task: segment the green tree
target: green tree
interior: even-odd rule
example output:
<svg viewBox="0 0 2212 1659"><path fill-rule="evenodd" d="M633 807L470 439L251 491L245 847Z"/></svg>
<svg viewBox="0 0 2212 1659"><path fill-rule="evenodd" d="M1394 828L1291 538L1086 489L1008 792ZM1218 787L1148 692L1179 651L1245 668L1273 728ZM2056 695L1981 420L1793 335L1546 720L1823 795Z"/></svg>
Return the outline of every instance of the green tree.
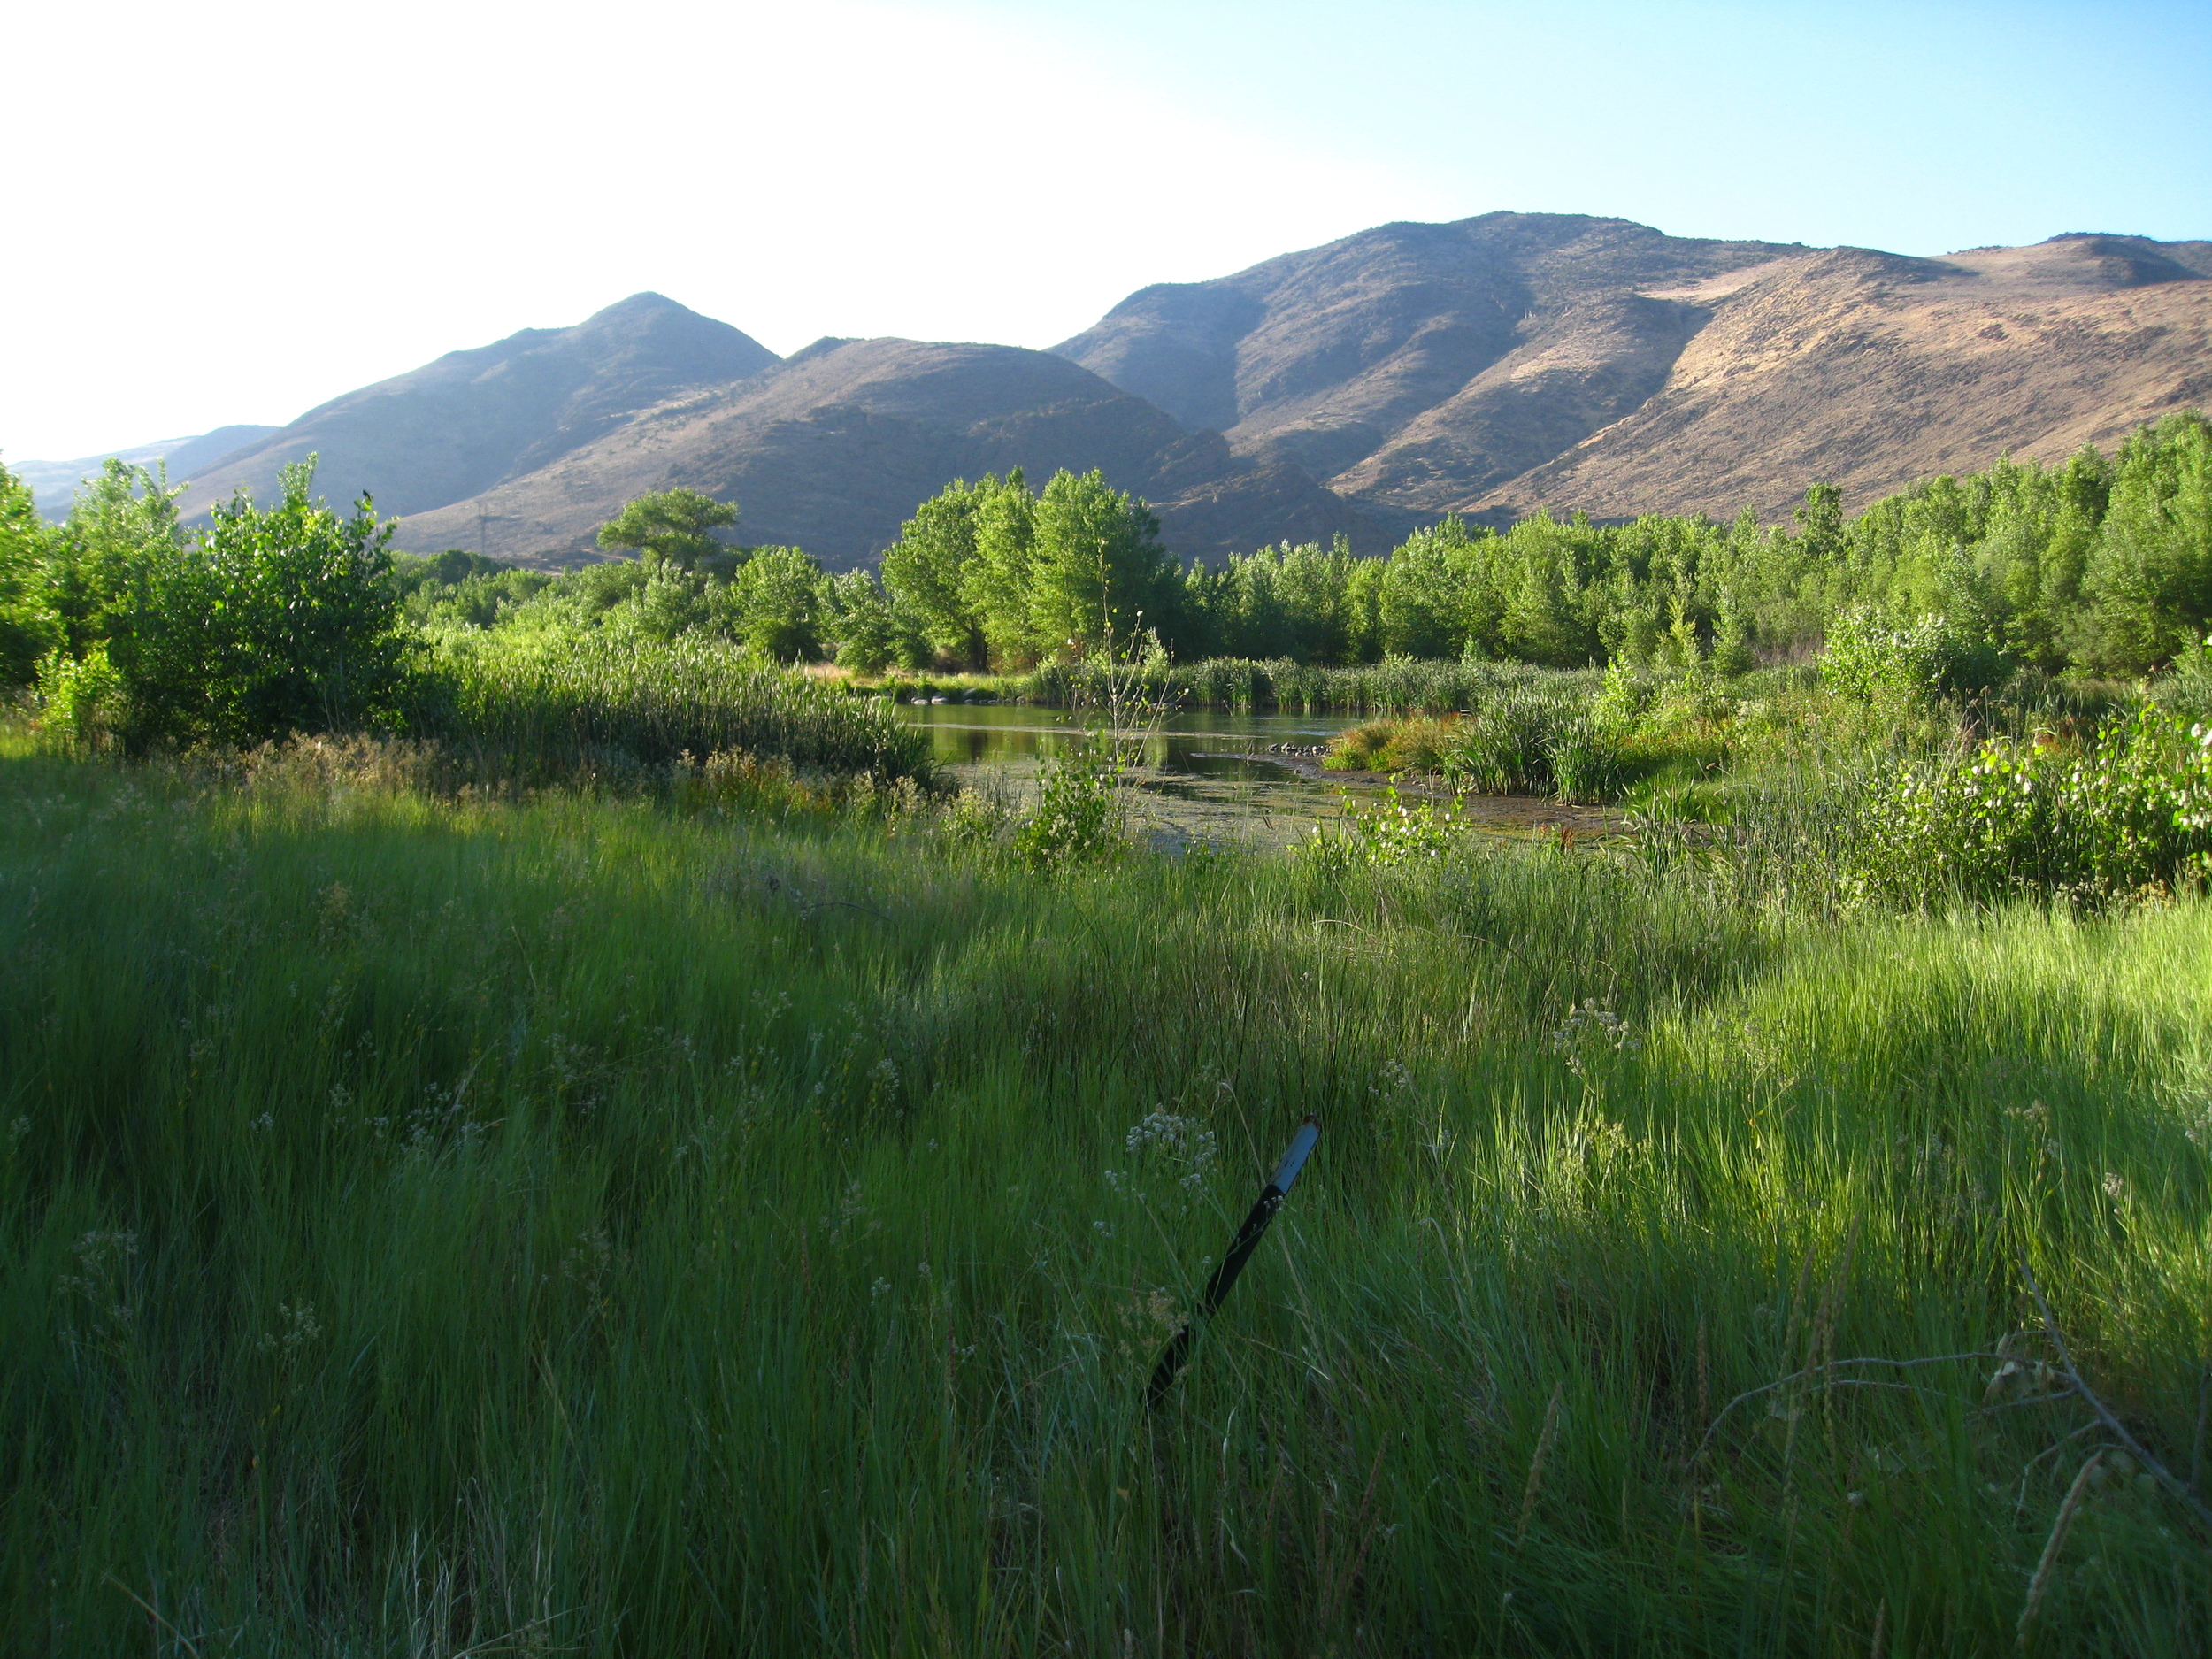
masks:
<svg viewBox="0 0 2212 1659"><path fill-rule="evenodd" d="M632 500L597 534L601 548L637 551L645 560L690 572L703 560L730 550L712 532L736 524L739 515L737 507L685 487L648 493Z"/></svg>
<svg viewBox="0 0 2212 1659"><path fill-rule="evenodd" d="M819 564L797 548L759 548L733 572L727 584L726 603L733 634L760 657L780 662L803 661L819 655L828 585Z"/></svg>
<svg viewBox="0 0 2212 1659"><path fill-rule="evenodd" d="M81 660L109 637L141 574L172 559L186 540L174 503L183 487L168 485L165 470L150 471L110 457L98 473L80 485L67 522L49 533L42 579L44 603L61 633L60 646L73 660Z"/></svg>
<svg viewBox="0 0 2212 1659"><path fill-rule="evenodd" d="M1458 516L1449 515L1434 526L1417 532L1392 554L1382 574L1379 591L1383 649L1391 654L1425 657L1458 657L1475 631L1470 604L1482 575L1477 544L1495 539L1486 528L1472 534Z"/></svg>
<svg viewBox="0 0 2212 1659"><path fill-rule="evenodd" d="M1036 503L1034 547L1028 595L1032 636L1041 654L1064 649L1077 657L1101 646L1109 636L1132 641L1142 627L1169 626L1179 571L1158 543L1159 523L1144 503L1110 486L1100 470L1079 475L1063 469L1048 483Z"/></svg>
<svg viewBox="0 0 2212 1659"><path fill-rule="evenodd" d="M826 591L826 630L834 643L834 660L841 665L859 673L876 674L894 664L919 668L928 663L932 649L918 626L892 600L873 572L862 568L830 578Z"/></svg>
<svg viewBox="0 0 2212 1659"><path fill-rule="evenodd" d="M1018 468L978 503L975 517L975 556L968 565L964 587L966 601L980 621L991 663L1001 667L1025 667L1034 664L1049 647L1038 634L1030 601L1036 565L1036 499Z"/></svg>
<svg viewBox="0 0 2212 1659"><path fill-rule="evenodd" d="M2138 674L2170 661L2202 639L2212 622L2212 425L2195 411L2173 415L2130 436L2114 467L2108 506L2082 587L2089 606L2084 651L2098 666Z"/></svg>
<svg viewBox="0 0 2212 1659"><path fill-rule="evenodd" d="M29 684L41 658L61 642L61 630L44 598L45 570L51 533L36 511L32 491L4 467L0 467L0 688L12 688Z"/></svg>
<svg viewBox="0 0 2212 1659"><path fill-rule="evenodd" d="M378 522L367 495L342 520L311 493L316 457L283 469L281 503L264 511L242 493L213 511L213 523L196 544L180 544L134 572L127 612L119 616L109 652L127 697L132 742L251 742L294 732L354 728L394 721L407 689L416 641L403 622L388 546L394 526Z"/></svg>
<svg viewBox="0 0 2212 1659"><path fill-rule="evenodd" d="M913 619L930 646L969 669L987 667L990 647L980 604L986 585L977 579L979 518L986 503L1004 488L1020 488L1023 478L1017 469L1004 483L990 474L973 485L957 479L936 496L920 505L882 558L882 585L891 604Z"/></svg>

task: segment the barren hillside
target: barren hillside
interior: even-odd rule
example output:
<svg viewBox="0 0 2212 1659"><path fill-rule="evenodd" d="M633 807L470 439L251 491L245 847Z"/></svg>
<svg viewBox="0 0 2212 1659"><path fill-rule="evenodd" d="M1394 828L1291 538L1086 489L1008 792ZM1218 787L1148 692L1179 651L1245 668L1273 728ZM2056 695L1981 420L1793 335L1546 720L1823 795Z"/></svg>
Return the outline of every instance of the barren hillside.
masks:
<svg viewBox="0 0 2212 1659"><path fill-rule="evenodd" d="M1925 261L1851 249L1809 254L1663 297L1710 309L1710 320L1686 343L1655 395L1610 426L1524 475L1444 504L1511 518L1541 507L1612 517L1654 511L1782 513L1813 478L1839 482L1855 503L1927 475L1982 467L2001 454L2057 461L2088 442L2108 448L2144 419L2212 399L2212 243L2070 235L2027 248L1978 250Z"/></svg>

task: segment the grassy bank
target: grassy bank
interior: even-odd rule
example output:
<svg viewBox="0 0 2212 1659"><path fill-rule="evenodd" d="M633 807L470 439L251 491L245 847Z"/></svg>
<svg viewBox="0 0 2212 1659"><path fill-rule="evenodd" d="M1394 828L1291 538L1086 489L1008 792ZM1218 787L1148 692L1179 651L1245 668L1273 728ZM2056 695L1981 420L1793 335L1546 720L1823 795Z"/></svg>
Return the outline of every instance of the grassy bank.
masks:
<svg viewBox="0 0 2212 1659"><path fill-rule="evenodd" d="M1198 857L1039 880L956 847L929 818L743 819L561 795L501 805L296 773L234 788L19 756L0 770L0 1653L1268 1654L2014 1652L2032 1584L2034 1653L2201 1652L2212 1598L2202 1536L2040 1366L2056 1358L2024 1286L2031 1263L2094 1391L2160 1459L2194 1479L2208 1330L2205 995L2212 914L2200 900L2077 923L2032 911L1835 928L1746 903L1707 865L1653 877L1598 855L1517 852L1333 875L1314 860ZM1315 1111L1322 1150L1174 1398L1148 1416L1144 1374L1294 1124ZM2070 1490L2070 1527L2038 1574Z"/></svg>

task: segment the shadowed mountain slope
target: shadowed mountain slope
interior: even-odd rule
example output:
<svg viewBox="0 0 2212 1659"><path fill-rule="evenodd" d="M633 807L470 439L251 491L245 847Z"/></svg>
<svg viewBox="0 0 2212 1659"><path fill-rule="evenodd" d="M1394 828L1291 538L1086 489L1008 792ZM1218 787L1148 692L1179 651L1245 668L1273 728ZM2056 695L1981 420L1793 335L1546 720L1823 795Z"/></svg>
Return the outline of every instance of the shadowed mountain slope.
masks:
<svg viewBox="0 0 2212 1659"><path fill-rule="evenodd" d="M1341 531L1368 549L1383 545L1376 528L1295 467L1237 459L1217 434L1187 432L1163 411L1059 357L1011 347L879 340L818 342L769 374L664 403L546 466L449 507L409 516L398 537L410 549L485 546L494 556L554 563L592 553L596 530L623 501L649 489L683 485L741 503L740 539L750 544L799 544L835 569L864 563L895 539L902 520L951 479L1022 467L1039 484L1056 468L1102 469L1111 482L1152 502L1171 549L1194 557L1285 538L1325 540Z"/></svg>
<svg viewBox="0 0 2212 1659"><path fill-rule="evenodd" d="M406 514L444 506L557 460L628 419L638 409L657 404L691 387L726 384L774 367L778 357L741 332L654 294L637 294L570 328L526 330L484 348L450 353L419 369L338 397L196 475L181 507L188 516L200 514L242 486L264 500L273 498L281 466L319 452L317 491L336 503L369 491L381 512Z"/></svg>

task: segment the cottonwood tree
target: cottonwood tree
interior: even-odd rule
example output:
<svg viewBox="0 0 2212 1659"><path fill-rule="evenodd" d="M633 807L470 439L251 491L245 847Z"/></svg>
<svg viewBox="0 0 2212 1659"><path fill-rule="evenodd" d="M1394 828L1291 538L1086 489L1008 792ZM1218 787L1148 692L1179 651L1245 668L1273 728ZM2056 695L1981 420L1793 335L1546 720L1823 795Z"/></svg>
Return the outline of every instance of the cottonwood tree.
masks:
<svg viewBox="0 0 2212 1659"><path fill-rule="evenodd" d="M687 488L679 487L637 496L598 532L597 543L607 549L636 551L644 560L690 572L702 559L731 550L713 532L736 524L739 508Z"/></svg>

